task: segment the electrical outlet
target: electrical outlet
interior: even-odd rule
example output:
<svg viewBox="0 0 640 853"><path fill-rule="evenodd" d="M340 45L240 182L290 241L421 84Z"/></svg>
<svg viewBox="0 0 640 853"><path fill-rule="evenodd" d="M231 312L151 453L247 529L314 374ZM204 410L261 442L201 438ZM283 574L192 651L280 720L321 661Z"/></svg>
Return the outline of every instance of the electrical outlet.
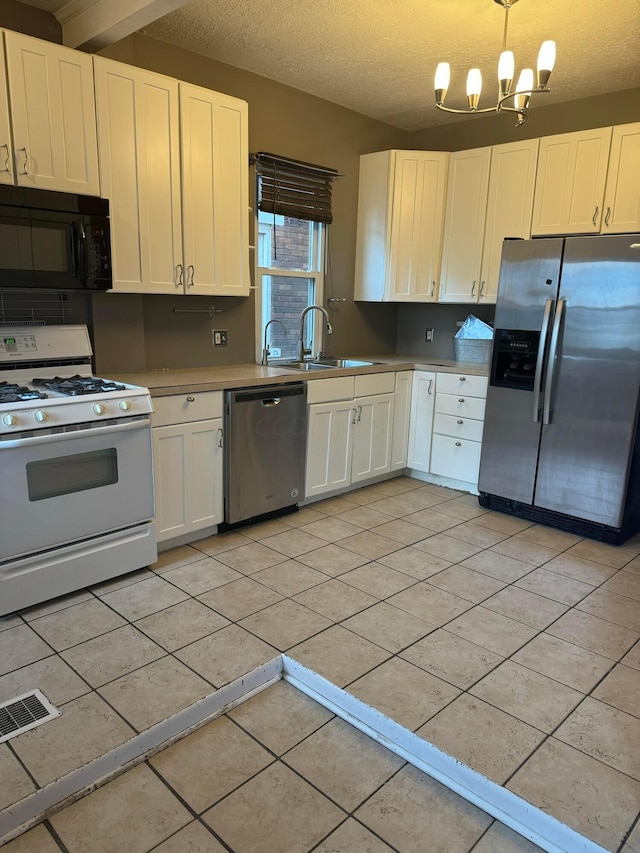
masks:
<svg viewBox="0 0 640 853"><path fill-rule="evenodd" d="M213 342L214 347L227 345L227 330L212 330L212 334Z"/></svg>
<svg viewBox="0 0 640 853"><path fill-rule="evenodd" d="M434 330L433 328L430 328L426 329L425 341L428 342L433 342L434 338Z"/></svg>

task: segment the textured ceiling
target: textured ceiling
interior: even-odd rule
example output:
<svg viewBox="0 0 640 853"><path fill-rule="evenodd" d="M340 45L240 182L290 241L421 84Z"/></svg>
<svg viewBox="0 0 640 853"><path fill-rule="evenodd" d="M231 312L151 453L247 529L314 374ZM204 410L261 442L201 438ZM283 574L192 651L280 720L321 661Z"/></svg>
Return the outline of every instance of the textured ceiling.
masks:
<svg viewBox="0 0 640 853"><path fill-rule="evenodd" d="M479 106L495 104L497 59L502 47L504 10L491 0L259 0L193 0L145 28L144 33L307 92L402 129L416 130L453 121L456 117L437 111L433 105L433 76L438 60L451 62L452 82L447 100L448 106L465 106L466 71L473 66L481 67L485 90ZM534 66L540 42L551 37L557 41L557 64L550 82L552 93L535 97L533 105L553 103L640 86L640 0L617 4L607 0L522 0L510 10L508 47L516 54L516 77L522 66ZM30 0L47 8L64 5L58 0Z"/></svg>

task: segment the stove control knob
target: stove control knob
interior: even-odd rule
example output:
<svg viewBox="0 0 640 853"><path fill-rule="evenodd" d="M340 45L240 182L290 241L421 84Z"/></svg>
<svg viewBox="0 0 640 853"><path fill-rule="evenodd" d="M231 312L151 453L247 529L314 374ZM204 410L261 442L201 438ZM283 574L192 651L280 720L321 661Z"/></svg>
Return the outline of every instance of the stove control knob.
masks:
<svg viewBox="0 0 640 853"><path fill-rule="evenodd" d="M5 414L2 419L4 424L9 427L14 426L18 424L18 417L12 414Z"/></svg>
<svg viewBox="0 0 640 853"><path fill-rule="evenodd" d="M103 405L99 403L95 403L92 407L93 411L96 415L102 415L104 414L106 410L104 406Z"/></svg>
<svg viewBox="0 0 640 853"><path fill-rule="evenodd" d="M121 410L125 412L129 411L131 408L131 403L127 400L121 400L118 405Z"/></svg>
<svg viewBox="0 0 640 853"><path fill-rule="evenodd" d="M34 419L39 423L45 423L50 418L47 412L43 410L37 410L34 414Z"/></svg>

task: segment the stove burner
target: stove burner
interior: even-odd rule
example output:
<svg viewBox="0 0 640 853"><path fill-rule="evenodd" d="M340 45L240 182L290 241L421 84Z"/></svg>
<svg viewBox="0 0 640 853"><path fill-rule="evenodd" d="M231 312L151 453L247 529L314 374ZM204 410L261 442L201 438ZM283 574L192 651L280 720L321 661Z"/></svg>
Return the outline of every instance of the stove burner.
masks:
<svg viewBox="0 0 640 853"><path fill-rule="evenodd" d="M71 396L119 391L126 390L124 385L110 381L91 376L85 376L75 375L75 376L63 378L59 377L49 378L33 378L32 384L48 388L54 391Z"/></svg>
<svg viewBox="0 0 640 853"><path fill-rule="evenodd" d="M44 399L48 397L47 393L40 392L27 387L2 381L0 384L0 403L12 403L35 399Z"/></svg>

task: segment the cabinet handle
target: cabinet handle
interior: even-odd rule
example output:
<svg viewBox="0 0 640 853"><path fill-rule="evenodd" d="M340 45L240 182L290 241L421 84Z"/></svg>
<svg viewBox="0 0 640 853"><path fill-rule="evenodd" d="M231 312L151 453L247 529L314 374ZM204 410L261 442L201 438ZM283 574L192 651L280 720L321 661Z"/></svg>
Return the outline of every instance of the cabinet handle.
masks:
<svg viewBox="0 0 640 853"><path fill-rule="evenodd" d="M430 296L433 297L435 292L435 281L432 281L432 284Z"/></svg>
<svg viewBox="0 0 640 853"><path fill-rule="evenodd" d="M595 227L597 219L597 218L599 211L599 207L600 206L596 205L592 220L592 223Z"/></svg>
<svg viewBox="0 0 640 853"><path fill-rule="evenodd" d="M217 437L217 447L222 449L223 445L223 437L224 433L222 428L218 428L216 435Z"/></svg>
<svg viewBox="0 0 640 853"><path fill-rule="evenodd" d="M459 379L459 381L463 382L466 381L466 377L462 376L460 376Z"/></svg>
<svg viewBox="0 0 640 853"><path fill-rule="evenodd" d="M177 289L178 288L183 286L183 266L180 262L176 267L176 281L175 285Z"/></svg>
<svg viewBox="0 0 640 853"><path fill-rule="evenodd" d="M352 410L353 414L351 423L354 424L356 424L357 420L357 413L358 415L357 407L354 407Z"/></svg>
<svg viewBox="0 0 640 853"><path fill-rule="evenodd" d="M457 424L460 425L461 425L465 422L461 419L459 419L458 421L457 419Z"/></svg>
<svg viewBox="0 0 640 853"><path fill-rule="evenodd" d="M611 207L608 206L607 209L605 217L605 226L608 227L611 214Z"/></svg>
<svg viewBox="0 0 640 853"><path fill-rule="evenodd" d="M475 289L477 282L475 279L472 284L471 293L471 297L473 297L475 293Z"/></svg>
<svg viewBox="0 0 640 853"><path fill-rule="evenodd" d="M4 168L0 171L9 173L11 172L10 163L10 156L9 145L6 143L0 145L0 148L5 148L5 164Z"/></svg>
<svg viewBox="0 0 640 853"><path fill-rule="evenodd" d="M458 401L459 403L463 403L465 402L465 398L459 398Z"/></svg>
<svg viewBox="0 0 640 853"><path fill-rule="evenodd" d="M457 441L456 443L455 441L455 446L458 447L462 446L461 442Z"/></svg>
<svg viewBox="0 0 640 853"><path fill-rule="evenodd" d="M194 282L195 273L194 266L191 264L187 266L187 287L193 287L195 280Z"/></svg>
<svg viewBox="0 0 640 853"><path fill-rule="evenodd" d="M428 391L428 395L431 395L432 393L433 380L429 380Z"/></svg>
<svg viewBox="0 0 640 853"><path fill-rule="evenodd" d="M487 282L483 280L482 282L481 280L481 285L479 295L481 298L484 294L484 291L486 283Z"/></svg>
<svg viewBox="0 0 640 853"><path fill-rule="evenodd" d="M362 408L362 406L358 406L358 419L357 417L358 422L361 422Z"/></svg>
<svg viewBox="0 0 640 853"><path fill-rule="evenodd" d="M28 166L29 157L26 147L22 147L17 149L17 151L24 151L24 158L23 171L19 174L25 175L29 175Z"/></svg>
<svg viewBox="0 0 640 853"><path fill-rule="evenodd" d="M190 402L195 402L195 397L191 395L190 395L186 397L187 402L192 403Z"/></svg>

